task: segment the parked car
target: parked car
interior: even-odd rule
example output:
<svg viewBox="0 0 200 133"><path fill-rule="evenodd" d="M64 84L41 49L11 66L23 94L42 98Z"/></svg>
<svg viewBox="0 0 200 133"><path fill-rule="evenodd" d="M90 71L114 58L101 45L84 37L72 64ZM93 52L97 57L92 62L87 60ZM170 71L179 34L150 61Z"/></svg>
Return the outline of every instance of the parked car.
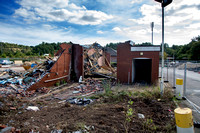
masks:
<svg viewBox="0 0 200 133"><path fill-rule="evenodd" d="M0 60L0 64L4 65L8 65L13 64L13 61L7 60Z"/></svg>

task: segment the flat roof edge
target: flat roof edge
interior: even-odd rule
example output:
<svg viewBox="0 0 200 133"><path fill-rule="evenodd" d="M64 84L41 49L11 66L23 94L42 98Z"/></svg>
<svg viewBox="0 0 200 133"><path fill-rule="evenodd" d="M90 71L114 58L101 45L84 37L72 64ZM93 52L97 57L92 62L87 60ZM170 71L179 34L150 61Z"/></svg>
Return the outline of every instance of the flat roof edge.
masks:
<svg viewBox="0 0 200 133"><path fill-rule="evenodd" d="M145 47L147 46L137 47L132 46L131 49L131 51L160 51L160 47L158 46L149 46Z"/></svg>

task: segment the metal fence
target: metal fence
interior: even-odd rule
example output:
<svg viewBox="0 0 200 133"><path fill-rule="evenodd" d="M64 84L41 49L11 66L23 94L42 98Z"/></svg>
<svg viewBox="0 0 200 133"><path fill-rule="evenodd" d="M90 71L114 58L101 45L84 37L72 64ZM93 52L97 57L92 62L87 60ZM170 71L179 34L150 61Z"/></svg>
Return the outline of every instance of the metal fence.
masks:
<svg viewBox="0 0 200 133"><path fill-rule="evenodd" d="M165 67L163 68L164 82L168 82L173 86L171 87L176 88L176 79L179 78L183 79L184 83L183 84L184 91L184 95L199 95L200 97L200 61L189 61L181 60L167 61L166 59L165 63ZM159 75L161 75L161 71L160 70ZM161 64L160 67L161 69Z"/></svg>

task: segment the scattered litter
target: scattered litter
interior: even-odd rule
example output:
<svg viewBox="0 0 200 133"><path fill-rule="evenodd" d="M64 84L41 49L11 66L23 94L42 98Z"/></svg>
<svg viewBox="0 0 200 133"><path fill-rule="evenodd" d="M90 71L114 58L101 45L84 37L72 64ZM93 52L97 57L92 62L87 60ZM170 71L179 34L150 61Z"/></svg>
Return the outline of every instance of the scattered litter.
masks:
<svg viewBox="0 0 200 133"><path fill-rule="evenodd" d="M26 109L28 110L39 111L39 108L36 106L28 106Z"/></svg>
<svg viewBox="0 0 200 133"><path fill-rule="evenodd" d="M80 76L79 81L79 83L82 83L82 79L83 81L82 76Z"/></svg>
<svg viewBox="0 0 200 133"><path fill-rule="evenodd" d="M84 129L83 129L76 131L71 132L74 133L90 133L90 131L94 131L95 127L94 129L94 126L88 126L84 125Z"/></svg>
<svg viewBox="0 0 200 133"><path fill-rule="evenodd" d="M78 131L74 131L71 133L84 133L80 130Z"/></svg>
<svg viewBox="0 0 200 133"><path fill-rule="evenodd" d="M80 93L80 91L73 91L73 95L74 94Z"/></svg>
<svg viewBox="0 0 200 133"><path fill-rule="evenodd" d="M82 98L79 99L75 98L72 98L65 100L71 104L82 105L84 106L89 104L93 102L93 100L84 98L80 99Z"/></svg>
<svg viewBox="0 0 200 133"><path fill-rule="evenodd" d="M170 112L172 112L172 110L170 109L167 110Z"/></svg>
<svg viewBox="0 0 200 133"><path fill-rule="evenodd" d="M144 119L145 117L143 114L139 113L138 112L138 116L140 119Z"/></svg>
<svg viewBox="0 0 200 133"><path fill-rule="evenodd" d="M102 81L95 79L87 78L89 79L84 80L84 82L83 82L77 86L69 88L67 92L65 92L58 94L54 95L54 98L61 100L65 100L70 98L72 97L83 96L87 96L91 95L95 93L100 93L104 91L102 90L104 90L102 85Z"/></svg>
<svg viewBox="0 0 200 133"><path fill-rule="evenodd" d="M61 130L52 130L51 133L62 133L63 130L59 129Z"/></svg>

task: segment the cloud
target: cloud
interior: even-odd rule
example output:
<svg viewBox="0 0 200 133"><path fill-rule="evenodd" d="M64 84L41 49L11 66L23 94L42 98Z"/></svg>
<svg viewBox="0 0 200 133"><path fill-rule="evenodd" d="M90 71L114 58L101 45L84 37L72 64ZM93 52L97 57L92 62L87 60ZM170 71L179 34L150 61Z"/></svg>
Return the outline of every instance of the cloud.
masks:
<svg viewBox="0 0 200 133"><path fill-rule="evenodd" d="M200 1L193 0L189 1L185 0L176 0L166 7L165 8L165 42L170 44L169 45L175 44L179 45L189 43L193 37L198 36L200 32L199 33L200 28L199 24L200 16L199 17L200 11L199 9L200 5ZM161 14L161 9L160 4L156 2L153 3L149 2L144 3L139 9L139 13L142 15L138 17L133 16L126 21L132 23L132 25L117 25L112 29L114 30L116 35L122 36L125 38L130 38L137 43L146 42L151 42L151 36L150 23L153 22L155 23L154 32L154 38L155 44L160 44L162 40L161 19L162 21ZM133 1L135 5L137 1Z"/></svg>
<svg viewBox="0 0 200 133"><path fill-rule="evenodd" d="M16 42L27 42L27 44L37 44L35 42L39 43L43 41L70 41L81 44L84 43L90 44L96 41L103 44L111 42L122 42L128 40L132 40L137 43L147 42L151 42L151 32L150 23L154 22L155 25L154 30L154 44L158 45L162 42L161 13L161 8L160 3L154 1L136 0L60 0L17 0L20 8L16 9L13 16L18 25L9 26L9 25L0 26L0 39L5 40L16 40ZM175 44L179 45L189 43L193 37L200 35L200 28L199 24L200 16L200 1L196 0L175 0L165 8L165 42L170 45ZM20 27L23 23L24 27ZM27 23L24 24L24 19ZM6 32L11 30L11 33ZM37 27L33 25L36 23Z"/></svg>
<svg viewBox="0 0 200 133"><path fill-rule="evenodd" d="M116 32L118 32L123 31L118 27L114 27L112 30Z"/></svg>
<svg viewBox="0 0 200 133"><path fill-rule="evenodd" d="M83 45L84 44L91 44L95 42L97 42L101 44L103 46L111 42L118 42L122 40L111 38L113 37L107 37L109 38L104 37L88 36L81 34L77 34L73 33L73 30L71 30L71 27L67 28L62 28L64 29L59 28L59 30L57 27L46 24L44 24L41 26L29 26L25 27L2 23L0 21L0 40L4 42L16 43L19 44L28 45L32 45L32 46L40 44L42 42L68 42L70 41L74 43ZM97 31L100 33L102 33L102 31Z"/></svg>
<svg viewBox="0 0 200 133"><path fill-rule="evenodd" d="M17 17L22 17L25 21L29 22L37 20L50 21L67 21L71 23L83 25L97 25L102 23L107 20L111 19L114 17L111 15L109 15L101 11L91 10L87 10L85 6L80 7L80 6L75 5L74 3L70 3L70 5L68 0L35 0L33 1L21 0L17 3L22 6L19 9L15 10L15 12L14 16Z"/></svg>
<svg viewBox="0 0 200 133"><path fill-rule="evenodd" d="M132 4L139 3L140 3L144 0L132 0L131 2Z"/></svg>
<svg viewBox="0 0 200 133"><path fill-rule="evenodd" d="M96 34L103 34L104 32L100 30L96 32L98 33Z"/></svg>

